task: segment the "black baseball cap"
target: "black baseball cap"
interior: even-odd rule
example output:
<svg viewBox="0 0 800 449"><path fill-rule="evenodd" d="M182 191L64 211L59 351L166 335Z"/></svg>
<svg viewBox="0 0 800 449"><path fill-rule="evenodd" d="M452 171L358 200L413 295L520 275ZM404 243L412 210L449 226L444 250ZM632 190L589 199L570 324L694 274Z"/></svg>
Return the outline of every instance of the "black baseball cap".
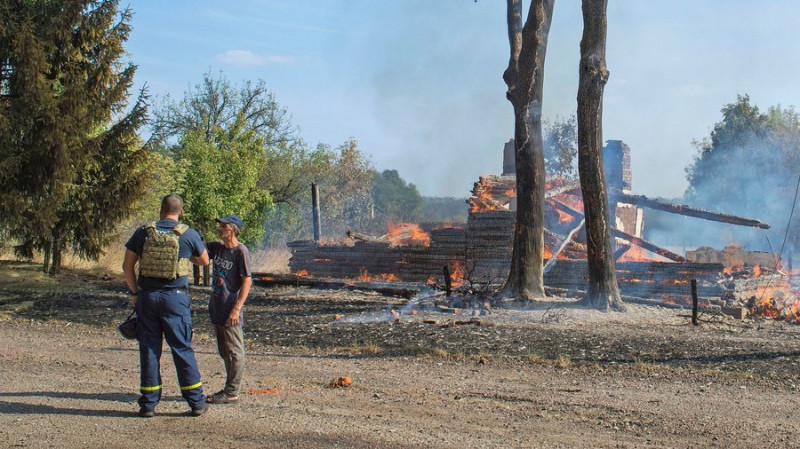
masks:
<svg viewBox="0 0 800 449"><path fill-rule="evenodd" d="M216 218L215 221L221 223L228 224L232 224L236 226L241 229L243 225L243 221L238 215L234 214L230 214L225 216L221 218Z"/></svg>

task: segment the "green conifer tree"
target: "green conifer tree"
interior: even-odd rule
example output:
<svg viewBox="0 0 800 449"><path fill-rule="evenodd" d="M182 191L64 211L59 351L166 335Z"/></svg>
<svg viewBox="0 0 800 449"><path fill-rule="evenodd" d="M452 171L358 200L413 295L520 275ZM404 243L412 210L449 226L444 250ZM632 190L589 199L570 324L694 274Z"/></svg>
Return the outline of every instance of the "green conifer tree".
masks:
<svg viewBox="0 0 800 449"><path fill-rule="evenodd" d="M44 251L44 270L54 273L60 268L62 251L70 248L82 257L96 258L109 240L115 224L127 216L146 185L150 157L136 134L146 118L147 98L143 90L131 108L126 107L136 66L124 62L124 45L130 32L130 10L119 11L118 0L0 0L0 176L0 214L4 230L18 241L17 253L28 257L38 250Z"/></svg>

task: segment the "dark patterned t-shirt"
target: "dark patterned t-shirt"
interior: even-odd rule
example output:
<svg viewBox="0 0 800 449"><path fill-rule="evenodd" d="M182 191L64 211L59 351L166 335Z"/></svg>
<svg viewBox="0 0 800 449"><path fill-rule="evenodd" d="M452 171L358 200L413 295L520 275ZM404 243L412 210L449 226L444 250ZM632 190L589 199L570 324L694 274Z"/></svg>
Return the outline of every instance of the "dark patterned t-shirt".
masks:
<svg viewBox="0 0 800 449"><path fill-rule="evenodd" d="M210 318L213 324L221 325L225 324L232 309L236 302L244 277L251 277L249 250L242 243L233 248L228 248L221 242L209 242L207 246L210 260L213 266L212 277L212 290L209 305ZM243 307L239 315L240 324L243 323Z"/></svg>

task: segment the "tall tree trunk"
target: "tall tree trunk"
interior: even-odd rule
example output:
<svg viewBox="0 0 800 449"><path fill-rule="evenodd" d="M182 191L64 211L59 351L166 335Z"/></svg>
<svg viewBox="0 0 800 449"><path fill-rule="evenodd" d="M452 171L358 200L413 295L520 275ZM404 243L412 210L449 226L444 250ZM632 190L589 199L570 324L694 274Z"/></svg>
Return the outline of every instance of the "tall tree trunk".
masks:
<svg viewBox="0 0 800 449"><path fill-rule="evenodd" d="M602 105L603 91L609 75L606 65L605 56L607 19L606 18L607 0L583 0L582 6L584 25L583 35L580 46L581 51L578 98L578 165L585 212L587 240L587 258L589 285L582 303L601 310L624 308L620 295L616 277L608 209L608 198L603 170L602 151Z"/></svg>
<svg viewBox="0 0 800 449"><path fill-rule="evenodd" d="M57 275L60 271L61 266L62 262L62 254L61 239L54 239L52 249L52 254L50 270L50 275Z"/></svg>
<svg viewBox="0 0 800 449"><path fill-rule="evenodd" d="M45 274L49 274L49 269L51 254L51 250L52 246L50 242L46 242L43 246L43 264L42 269Z"/></svg>
<svg viewBox="0 0 800 449"><path fill-rule="evenodd" d="M507 16L510 50L509 65L503 76L508 87L507 96L514 109L515 121L515 150L517 201L517 213L510 273L503 290L503 295L529 300L544 297L543 265L544 247L544 210L545 170L541 118L546 48L555 0L532 0L524 28L522 24L522 0L507 0Z"/></svg>

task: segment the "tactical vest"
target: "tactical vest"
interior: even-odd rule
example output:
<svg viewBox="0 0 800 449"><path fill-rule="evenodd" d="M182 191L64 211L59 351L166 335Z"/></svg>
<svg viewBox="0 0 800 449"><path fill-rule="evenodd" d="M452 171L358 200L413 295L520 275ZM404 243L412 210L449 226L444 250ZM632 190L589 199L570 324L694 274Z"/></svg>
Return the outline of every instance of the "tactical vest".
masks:
<svg viewBox="0 0 800 449"><path fill-rule="evenodd" d="M178 224L171 232L160 233L156 230L155 221L145 225L146 238L142 254L139 263L140 276L173 280L182 276L188 276L191 268L191 264L188 258L179 258L179 238L189 227L184 224Z"/></svg>

